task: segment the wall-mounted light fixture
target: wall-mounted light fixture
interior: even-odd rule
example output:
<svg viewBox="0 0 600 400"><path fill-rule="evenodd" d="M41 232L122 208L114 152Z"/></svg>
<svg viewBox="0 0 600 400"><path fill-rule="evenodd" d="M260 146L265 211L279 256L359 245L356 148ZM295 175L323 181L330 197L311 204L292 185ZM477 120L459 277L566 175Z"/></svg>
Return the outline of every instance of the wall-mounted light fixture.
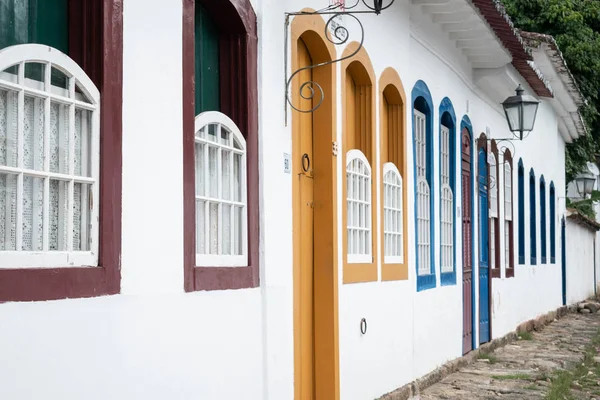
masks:
<svg viewBox="0 0 600 400"><path fill-rule="evenodd" d="M508 97L502 104L510 130L518 140L523 140L524 134L533 130L536 118L539 101L532 96L523 94L524 90L520 84L516 89L516 95Z"/></svg>
<svg viewBox="0 0 600 400"><path fill-rule="evenodd" d="M335 63L354 57L361 50L364 40L364 29L362 24L356 15L359 14L374 14L378 15L393 4L395 0L356 0L355 3L349 6L342 1L338 1L331 5L323 9L312 12L305 12L305 11L285 13L285 32L286 36L285 69L286 78L285 97L285 103L286 121L287 119L287 105L297 112L306 113L312 113L321 105L325 97L323 89L318 82L312 81L303 82L297 87L301 98L307 100L312 100L312 107L309 109L303 109L298 105L294 105L292 101L292 96L289 94L292 81L299 73L305 70L321 67ZM355 51L348 55L338 59L319 63L298 69L291 74L288 79L287 70L287 60L288 58L287 49L289 45L287 36L290 16L296 17L309 16L315 15L330 15L325 25L325 36L327 40L335 45L342 45L348 42L350 37L348 29L340 22L342 16L348 16L357 22L360 29L360 36L359 45ZM362 10L354 10L361 3L367 8Z"/></svg>

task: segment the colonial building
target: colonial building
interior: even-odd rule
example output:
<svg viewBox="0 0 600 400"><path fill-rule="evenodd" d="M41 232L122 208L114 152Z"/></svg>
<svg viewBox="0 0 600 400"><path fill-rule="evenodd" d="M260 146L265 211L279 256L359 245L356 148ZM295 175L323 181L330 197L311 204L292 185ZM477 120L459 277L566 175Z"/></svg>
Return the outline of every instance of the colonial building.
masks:
<svg viewBox="0 0 600 400"><path fill-rule="evenodd" d="M566 257L563 224L566 214L565 145L586 132L578 109L584 101L552 37L516 31L498 0L386 0L376 14L377 1L333 3L328 0L189 0L162 2L155 0L0 0L0 333L0 399L60 398L65 399L269 399L370 400L381 396L563 304ZM512 134L501 104L519 86L538 103L537 113L523 114L534 129ZM573 302L588 294L582 289L568 299Z"/></svg>

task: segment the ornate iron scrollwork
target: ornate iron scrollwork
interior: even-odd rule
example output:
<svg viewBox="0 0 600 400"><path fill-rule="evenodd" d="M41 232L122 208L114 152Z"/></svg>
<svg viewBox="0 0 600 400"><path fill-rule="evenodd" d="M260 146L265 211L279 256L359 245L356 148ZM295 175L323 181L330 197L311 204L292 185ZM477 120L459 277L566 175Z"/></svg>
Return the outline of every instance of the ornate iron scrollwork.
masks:
<svg viewBox="0 0 600 400"><path fill-rule="evenodd" d="M313 112L321 106L325 98L325 94L323 89L318 82L311 80L301 83L298 90L300 98L306 100L312 100L312 107L308 109L303 109L298 105L293 104L292 96L290 95L291 85L294 78L303 71L317 68L337 63L355 56L361 50L364 40L364 28L360 20L355 14L378 14L392 5L395 0L389 0L388 4L384 6L382 0L373 0L373 5L369 5L366 0L356 0L356 2L350 6L344 6L338 2L318 11L310 12L302 12L286 13L285 31L286 33L286 46L288 45L287 34L290 16L296 17L318 15L328 15L330 16L325 25L325 37L331 43L337 46L346 44L350 38L350 34L347 27L336 22L346 15L357 22L360 29L360 36L359 45L355 51L343 57L333 60L319 63L301 68L295 71L287 79L287 51L286 54L286 85L285 92L286 102L293 110L303 113L309 113ZM348 11L356 8L362 2L368 10Z"/></svg>
<svg viewBox="0 0 600 400"><path fill-rule="evenodd" d="M502 138L498 139L490 138L492 139L487 139L488 143L488 148L491 148L491 141L494 140L496 144L498 152L498 156L496 159L495 157L496 163L494 164L489 163L490 167L496 167L496 165L503 166L507 162L504 156L507 150L509 150L511 154L511 158L514 160L516 151L515 146L512 142L520 139L510 138ZM489 189L494 188L496 184L496 180L490 175L489 180ZM502 157L503 162L499 162L500 154ZM503 173L503 171L499 171L499 173Z"/></svg>

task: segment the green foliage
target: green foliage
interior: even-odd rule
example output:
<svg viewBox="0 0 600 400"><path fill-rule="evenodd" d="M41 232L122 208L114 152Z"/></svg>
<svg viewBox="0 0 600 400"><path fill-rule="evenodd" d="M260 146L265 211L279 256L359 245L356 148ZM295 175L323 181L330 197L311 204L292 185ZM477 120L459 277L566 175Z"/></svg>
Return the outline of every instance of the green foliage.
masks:
<svg viewBox="0 0 600 400"><path fill-rule="evenodd" d="M568 145L566 153L566 174L567 182L571 181L578 172L582 170L587 161L592 161L595 153L600 152L600 0L502 0L507 11L518 28L527 31L549 34L554 37L561 50L569 68L577 80L580 89L589 104L582 107L581 113L588 128L589 134Z"/></svg>
<svg viewBox="0 0 600 400"><path fill-rule="evenodd" d="M567 207L576 209L579 212L587 217L595 220L596 216L593 206L595 202L600 201L600 191L593 190L590 198L582 200L576 201L571 201L568 197L566 203Z"/></svg>

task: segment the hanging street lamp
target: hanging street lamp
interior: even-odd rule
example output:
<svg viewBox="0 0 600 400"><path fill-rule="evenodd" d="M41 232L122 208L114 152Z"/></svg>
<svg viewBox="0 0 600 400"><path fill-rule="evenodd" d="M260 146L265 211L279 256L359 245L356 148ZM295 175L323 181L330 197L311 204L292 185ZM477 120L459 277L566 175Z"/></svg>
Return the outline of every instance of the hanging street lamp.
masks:
<svg viewBox="0 0 600 400"><path fill-rule="evenodd" d="M575 178L576 187L579 194L581 198L585 199L587 195L591 195L593 190L596 179L596 176L592 172L588 170L584 170L584 171L578 174Z"/></svg>
<svg viewBox="0 0 600 400"><path fill-rule="evenodd" d="M502 104L510 130L517 139L523 140L524 132L528 132L532 131L535 123L539 101L532 96L523 94L524 90L520 83L516 89L516 95L508 97Z"/></svg>

